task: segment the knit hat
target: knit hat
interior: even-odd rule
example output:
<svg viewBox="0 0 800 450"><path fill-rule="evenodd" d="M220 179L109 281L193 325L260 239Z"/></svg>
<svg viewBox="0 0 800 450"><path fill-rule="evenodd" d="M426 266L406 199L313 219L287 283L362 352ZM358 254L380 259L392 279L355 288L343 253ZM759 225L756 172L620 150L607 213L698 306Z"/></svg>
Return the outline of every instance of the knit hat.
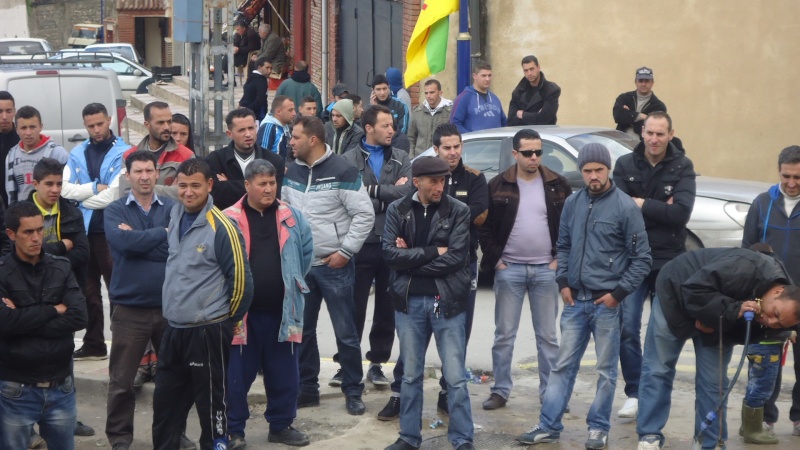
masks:
<svg viewBox="0 0 800 450"><path fill-rule="evenodd" d="M333 109L339 112L346 120L348 124L352 125L354 118L354 110L353 101L350 99L343 99L338 101L334 104Z"/></svg>
<svg viewBox="0 0 800 450"><path fill-rule="evenodd" d="M611 167L611 159L609 150L603 144L592 142L583 146L579 152L578 159L578 166L580 171L586 163L599 163L604 165L610 169Z"/></svg>
<svg viewBox="0 0 800 450"><path fill-rule="evenodd" d="M417 157L412 164L412 176L415 177L425 176L436 177L445 176L450 173L450 168L448 163L439 157Z"/></svg>

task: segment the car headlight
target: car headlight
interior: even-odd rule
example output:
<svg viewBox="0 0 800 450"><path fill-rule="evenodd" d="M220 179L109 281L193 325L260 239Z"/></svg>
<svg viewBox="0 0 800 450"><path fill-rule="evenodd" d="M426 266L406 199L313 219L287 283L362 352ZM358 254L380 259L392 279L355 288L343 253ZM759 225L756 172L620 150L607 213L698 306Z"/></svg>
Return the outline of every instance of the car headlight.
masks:
<svg viewBox="0 0 800 450"><path fill-rule="evenodd" d="M745 225L746 217L750 207L750 205L746 203L736 202L727 202L724 206L724 211L731 219L742 227L746 226Z"/></svg>

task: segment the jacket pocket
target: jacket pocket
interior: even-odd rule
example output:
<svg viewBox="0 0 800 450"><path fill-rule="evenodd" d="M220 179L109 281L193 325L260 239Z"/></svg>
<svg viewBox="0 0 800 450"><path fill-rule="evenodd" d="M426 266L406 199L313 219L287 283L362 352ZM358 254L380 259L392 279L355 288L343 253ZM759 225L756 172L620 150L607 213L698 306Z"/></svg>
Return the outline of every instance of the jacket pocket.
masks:
<svg viewBox="0 0 800 450"><path fill-rule="evenodd" d="M69 375L65 380L58 388L62 393L68 394L72 393L74 390L74 383L73 376Z"/></svg>

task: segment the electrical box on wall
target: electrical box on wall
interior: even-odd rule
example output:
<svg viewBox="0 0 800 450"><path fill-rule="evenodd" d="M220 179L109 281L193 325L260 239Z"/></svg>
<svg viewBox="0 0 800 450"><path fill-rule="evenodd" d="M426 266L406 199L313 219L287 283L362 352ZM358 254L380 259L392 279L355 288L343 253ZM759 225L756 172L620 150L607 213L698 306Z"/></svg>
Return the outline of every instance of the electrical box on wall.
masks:
<svg viewBox="0 0 800 450"><path fill-rule="evenodd" d="M174 12L173 37L175 40L189 43L198 43L202 42L203 32L203 7L198 7L198 0L174 0L173 7Z"/></svg>

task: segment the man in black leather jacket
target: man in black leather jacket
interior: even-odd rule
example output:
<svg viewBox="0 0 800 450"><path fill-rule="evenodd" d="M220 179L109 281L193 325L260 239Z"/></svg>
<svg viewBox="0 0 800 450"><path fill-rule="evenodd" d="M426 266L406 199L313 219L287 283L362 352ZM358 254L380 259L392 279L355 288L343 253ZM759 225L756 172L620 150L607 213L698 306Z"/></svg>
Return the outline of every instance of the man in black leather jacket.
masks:
<svg viewBox="0 0 800 450"><path fill-rule="evenodd" d="M401 392L400 438L386 450L407 450L419 448L422 442L420 429L423 401L422 383L426 349L432 333L435 337L448 390L448 407L450 415L448 438L453 447L459 450L475 449L472 444L474 431L466 378L464 372L466 345L465 331L466 301L470 289L469 260L470 213L468 205L444 194L444 180L451 170L447 162L437 157L425 157L416 159L412 165L412 177L417 191L391 203L386 214L386 224L382 242L384 260L390 269L389 291L395 307L395 323L405 367Z"/></svg>

